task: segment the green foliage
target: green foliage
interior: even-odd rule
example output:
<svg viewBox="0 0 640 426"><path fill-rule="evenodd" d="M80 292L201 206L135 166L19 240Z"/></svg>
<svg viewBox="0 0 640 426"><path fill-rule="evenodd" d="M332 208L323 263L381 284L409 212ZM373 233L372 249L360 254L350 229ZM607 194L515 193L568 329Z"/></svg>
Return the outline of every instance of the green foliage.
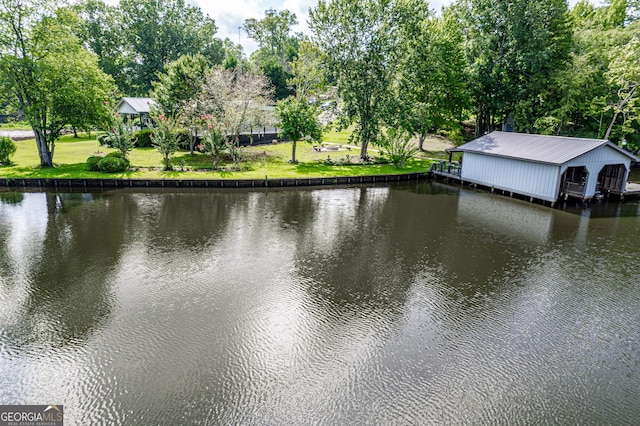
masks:
<svg viewBox="0 0 640 426"><path fill-rule="evenodd" d="M106 156L98 162L98 167L99 171L107 173L114 173L123 172L127 170L129 166L128 160L118 157Z"/></svg>
<svg viewBox="0 0 640 426"><path fill-rule="evenodd" d="M317 44L307 41L302 41L299 46L298 56L291 62L292 76L287 82L296 90L296 97L303 100L307 100L311 96L316 95L325 90L327 85L326 59Z"/></svg>
<svg viewBox="0 0 640 426"><path fill-rule="evenodd" d="M155 125L153 130L152 139L153 145L161 155L164 163L164 170L172 170L171 162L171 158L178 149L177 132L177 124L175 119L161 114L155 117L154 118Z"/></svg>
<svg viewBox="0 0 640 426"><path fill-rule="evenodd" d="M165 65L176 60L183 55L194 55L200 53L206 58L210 65L222 63L223 58L222 41L213 37L217 29L212 18L203 14L201 8L188 4L183 0L158 1L154 0L121 0L119 7L122 16L123 28L128 44L124 50L135 52L135 56L126 64L132 74L131 81L132 87L128 88L127 93L141 95L148 93L151 88L151 82L155 80L157 75L165 71Z"/></svg>
<svg viewBox="0 0 640 426"><path fill-rule="evenodd" d="M6 192L2 191L0 194L0 203L11 205L17 205L21 203L24 199L24 193L17 191L12 191Z"/></svg>
<svg viewBox="0 0 640 426"><path fill-rule="evenodd" d="M91 155L93 156L88 157L86 161L86 167L88 171L100 171L100 169L98 165L100 161L104 159L104 157L102 156L95 156Z"/></svg>
<svg viewBox="0 0 640 426"><path fill-rule="evenodd" d="M176 130L176 137L178 146L180 149L189 150L192 138L188 130L186 129L180 128Z"/></svg>
<svg viewBox="0 0 640 426"><path fill-rule="evenodd" d="M411 140L411 134L407 131L395 129L388 129L386 136L381 141L382 151L381 153L391 161L394 166L399 169L403 169L405 165L406 161L414 157L419 150Z"/></svg>
<svg viewBox="0 0 640 426"><path fill-rule="evenodd" d="M276 58L268 56L264 57L252 55L252 60L257 63L261 73L269 79L274 89L275 100L283 99L293 94L293 90L288 84L288 80L291 78L292 74L286 70Z"/></svg>
<svg viewBox="0 0 640 426"><path fill-rule="evenodd" d="M571 29L566 0L543 0L534 2L525 0L459 0L452 9L451 13L458 21L464 35L467 61L470 69L471 93L476 121L476 135L495 129L510 115L515 115L520 130L531 131L536 118L550 114L549 110L557 107L562 95L554 82L568 64L571 45Z"/></svg>
<svg viewBox="0 0 640 426"><path fill-rule="evenodd" d="M129 152L134 149L136 141L132 131L126 124L119 114L112 114L109 127L106 129L106 136L103 140L111 147L119 150L121 157L125 159L127 158Z"/></svg>
<svg viewBox="0 0 640 426"><path fill-rule="evenodd" d="M614 48L611 53L611 62L606 76L609 83L616 91L617 97L611 104L614 114L604 138L609 139L613 128L619 115L624 116L624 121L622 127L622 133L633 133L631 122L638 120L638 113L637 109L640 105L640 36L633 38L625 45Z"/></svg>
<svg viewBox="0 0 640 426"><path fill-rule="evenodd" d="M449 14L443 18L431 17L425 3L419 2L414 9L415 21L411 21L402 31L407 54L402 58L402 67L396 92L397 125L418 136L419 140L419 149L422 150L424 141L429 133L441 130L449 130L458 131L465 112L470 106L468 79L464 54L462 33Z"/></svg>
<svg viewBox="0 0 640 426"><path fill-rule="evenodd" d="M135 145L140 148L147 148L153 146L152 141L153 129L143 129L135 132L134 135L135 141Z"/></svg>
<svg viewBox="0 0 640 426"><path fill-rule="evenodd" d="M209 66L206 58L200 54L194 55L184 55L167 65L164 72L158 75L158 81L153 82L153 90L151 95L157 102L162 112L175 117L180 113L184 106L184 103L194 98L197 94L201 92Z"/></svg>
<svg viewBox="0 0 640 426"><path fill-rule="evenodd" d="M113 86L112 79L99 69L97 57L83 48L75 33L80 21L70 9L56 9L56 2L48 0L27 4L17 0L8 0L0 3L0 71L0 91L11 94L13 107L23 110L35 133L41 167L52 167L55 142L60 136L63 129L68 125L83 129L100 124L110 108L106 104Z"/></svg>
<svg viewBox="0 0 640 426"><path fill-rule="evenodd" d="M265 10L265 16L261 21L254 18L245 20L244 29L251 38L255 40L261 48L267 49L271 55L276 57L282 61L283 66L287 59L288 49L292 42L290 34L292 26L297 24L296 15L287 10L284 10L279 12L273 9Z"/></svg>
<svg viewBox="0 0 640 426"><path fill-rule="evenodd" d="M101 68L115 79L120 91L131 96L147 95L157 75L165 72L165 65L184 55L192 55L201 54L209 65L222 63L224 57L223 42L214 36L217 30L214 20L203 13L201 9L182 0L159 1L155 0L121 0L117 6L109 6L99 0L86 0L73 7L85 21L78 32L84 43L98 55Z"/></svg>
<svg viewBox="0 0 640 426"><path fill-rule="evenodd" d="M253 18L245 20L244 28L248 35L256 41L260 48L251 55L251 61L271 82L274 89L276 100L283 99L294 93L286 81L292 77L289 62L297 55L300 35L291 35L291 29L293 25L297 24L296 15L287 10L279 11L270 9L265 11L265 18L258 20Z"/></svg>
<svg viewBox="0 0 640 426"><path fill-rule="evenodd" d="M214 170L218 170L220 158L227 148L227 141L222 127L215 119L212 114L205 117L207 121L203 140L203 144L205 152L212 156Z"/></svg>
<svg viewBox="0 0 640 426"><path fill-rule="evenodd" d="M122 157L121 152L113 152L105 156L91 156L87 159L86 164L87 170L92 171L96 171L110 173L124 172L129 168L130 164L129 159Z"/></svg>
<svg viewBox="0 0 640 426"><path fill-rule="evenodd" d="M10 137L4 136L0 136L0 164L10 164L10 157L14 155L17 149L16 145Z"/></svg>
<svg viewBox="0 0 640 426"><path fill-rule="evenodd" d="M397 75L401 71L400 60L406 49L403 45L401 34L404 27L415 18L414 10L415 4L410 1L396 0L385 1L373 0L321 0L315 9L310 10L310 26L315 35L318 45L324 52L328 61L330 73L335 77L339 94L344 104L344 125L356 121L356 127L353 134L355 141L361 145L361 159L366 160L368 144L377 142L381 134L381 127L389 121L389 108L395 101L394 89Z"/></svg>
<svg viewBox="0 0 640 426"><path fill-rule="evenodd" d="M322 138L322 128L317 116L317 111L314 105L309 105L304 99L288 98L278 102L275 111L278 122L277 126L279 127L284 138L289 139L293 141L291 162L296 164L296 142L304 137L308 137L309 140L318 141Z"/></svg>

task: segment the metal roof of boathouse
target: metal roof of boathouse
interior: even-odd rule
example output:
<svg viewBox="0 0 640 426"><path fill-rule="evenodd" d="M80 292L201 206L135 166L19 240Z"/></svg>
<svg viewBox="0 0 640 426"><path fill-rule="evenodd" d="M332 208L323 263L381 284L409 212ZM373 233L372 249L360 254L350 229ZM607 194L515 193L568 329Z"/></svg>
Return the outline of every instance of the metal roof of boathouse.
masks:
<svg viewBox="0 0 640 426"><path fill-rule="evenodd" d="M447 150L451 152L470 152L540 163L560 165L604 145L607 145L637 162L638 158L605 139L593 139L529 134L495 131L478 138L459 147Z"/></svg>
<svg viewBox="0 0 640 426"><path fill-rule="evenodd" d="M156 105L156 101L152 98L145 98L125 97L120 100L116 106L116 111L121 113L134 114L149 113L152 106Z"/></svg>

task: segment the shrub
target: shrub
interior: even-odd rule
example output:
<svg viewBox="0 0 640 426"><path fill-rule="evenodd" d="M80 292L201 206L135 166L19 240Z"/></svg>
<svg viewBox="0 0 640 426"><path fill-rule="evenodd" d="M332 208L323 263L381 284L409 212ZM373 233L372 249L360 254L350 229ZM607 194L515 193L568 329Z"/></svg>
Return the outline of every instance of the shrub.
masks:
<svg viewBox="0 0 640 426"><path fill-rule="evenodd" d="M109 146L119 150L122 158L127 158L129 152L134 149L136 141L131 128L127 125L119 114L112 114L107 131L107 136L104 140L107 142Z"/></svg>
<svg viewBox="0 0 640 426"><path fill-rule="evenodd" d="M170 162L172 156L178 149L178 145L176 136L177 126L176 120L170 116L160 115L154 120L156 124L154 128L153 140L153 144L156 149L161 155L165 166L163 170L172 170Z"/></svg>
<svg viewBox="0 0 640 426"><path fill-rule="evenodd" d="M110 173L123 172L127 170L129 166L128 162L121 158L113 156L107 156L102 158L98 163L99 170L103 172Z"/></svg>
<svg viewBox="0 0 640 426"><path fill-rule="evenodd" d="M110 173L121 172L126 171L130 165L129 159L123 158L121 152L112 152L105 156L90 156L86 162L88 171L98 171Z"/></svg>
<svg viewBox="0 0 640 426"><path fill-rule="evenodd" d="M100 171L98 164L105 157L99 156L91 156L86 160L87 170L92 171Z"/></svg>
<svg viewBox="0 0 640 426"><path fill-rule="evenodd" d="M400 169L404 168L405 162L414 156L418 150L416 146L411 141L411 134L401 130L393 129L389 129L386 136L384 136L381 145L383 149L381 152L393 163L396 168Z"/></svg>
<svg viewBox="0 0 640 426"><path fill-rule="evenodd" d="M128 167L130 164L130 160L129 162L128 158L124 157L121 152L115 151L116 152L112 152L106 155L104 158L116 158L124 160L127 164Z"/></svg>
<svg viewBox="0 0 640 426"><path fill-rule="evenodd" d="M10 164L10 157L15 153L17 149L16 145L10 137L4 136L0 136L0 163L6 164Z"/></svg>
<svg viewBox="0 0 640 426"><path fill-rule="evenodd" d="M136 146L142 148L153 147L152 139L153 129L144 129L139 131L135 132L134 136L136 141Z"/></svg>

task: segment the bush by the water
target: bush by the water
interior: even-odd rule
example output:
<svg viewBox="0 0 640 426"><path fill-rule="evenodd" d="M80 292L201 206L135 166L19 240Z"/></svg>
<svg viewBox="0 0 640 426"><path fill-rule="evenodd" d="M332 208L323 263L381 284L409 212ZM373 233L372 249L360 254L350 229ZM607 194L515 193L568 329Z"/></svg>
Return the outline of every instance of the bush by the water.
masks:
<svg viewBox="0 0 640 426"><path fill-rule="evenodd" d="M92 156L87 159L87 168L91 171L97 171L111 173L124 172L130 167L130 163L127 159L123 158L119 152L114 152L104 156Z"/></svg>
<svg viewBox="0 0 640 426"><path fill-rule="evenodd" d="M98 163L103 159L106 157L98 156L89 156L86 162L87 168L87 170L92 171L99 171Z"/></svg>
<svg viewBox="0 0 640 426"><path fill-rule="evenodd" d="M140 148L147 148L153 146L151 137L153 133L153 129L143 129L135 132L134 136L136 141L136 146Z"/></svg>
<svg viewBox="0 0 640 426"><path fill-rule="evenodd" d="M0 136L0 164L10 164L10 157L15 153L17 149L16 145L10 137L4 136Z"/></svg>

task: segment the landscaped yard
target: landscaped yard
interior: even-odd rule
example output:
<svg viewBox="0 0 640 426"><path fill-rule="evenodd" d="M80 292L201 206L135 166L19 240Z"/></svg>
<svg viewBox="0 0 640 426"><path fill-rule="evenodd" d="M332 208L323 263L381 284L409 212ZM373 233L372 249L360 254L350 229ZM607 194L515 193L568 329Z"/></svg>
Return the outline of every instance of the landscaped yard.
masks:
<svg viewBox="0 0 640 426"><path fill-rule="evenodd" d="M404 169L397 169L391 164L377 164L359 165L341 164L345 159L359 157L359 147L347 148L349 131L329 132L324 138L325 144L344 145L339 151L316 151L311 143L298 142L296 156L299 163L295 164L287 163L291 156L291 142L251 146L244 149L244 160L241 164L242 171L231 171L231 163L224 161L220 164L224 169L216 171L212 170L213 162L212 157L198 152L194 157L185 151L178 151L172 161L174 171L162 171L161 155L153 148L136 148L130 153L131 171L111 174L87 171L86 160L91 155L114 151L98 144L95 133L90 137L84 135L80 138L75 138L71 135L61 138L56 144L54 158L56 168L40 169L37 149L33 140L17 141L17 153L12 157L13 165L0 167L0 177L15 178L118 178L151 179L163 178L170 179L250 179L279 178L323 177L332 176L352 176L422 172L428 169L432 159L447 157L443 151L420 153L415 159L408 162ZM379 153L373 146L368 153L373 157L379 157Z"/></svg>

